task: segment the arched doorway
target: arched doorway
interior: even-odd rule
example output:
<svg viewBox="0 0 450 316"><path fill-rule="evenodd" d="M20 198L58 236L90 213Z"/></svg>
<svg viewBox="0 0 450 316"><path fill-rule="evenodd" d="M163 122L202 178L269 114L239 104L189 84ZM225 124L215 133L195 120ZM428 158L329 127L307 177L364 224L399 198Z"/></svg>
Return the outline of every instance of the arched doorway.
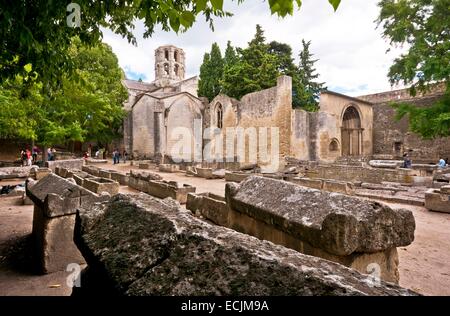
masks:
<svg viewBox="0 0 450 316"><path fill-rule="evenodd" d="M360 156L362 153L362 134L361 121L360 116L357 110L354 106L349 106L345 111L343 117L341 132L342 156Z"/></svg>

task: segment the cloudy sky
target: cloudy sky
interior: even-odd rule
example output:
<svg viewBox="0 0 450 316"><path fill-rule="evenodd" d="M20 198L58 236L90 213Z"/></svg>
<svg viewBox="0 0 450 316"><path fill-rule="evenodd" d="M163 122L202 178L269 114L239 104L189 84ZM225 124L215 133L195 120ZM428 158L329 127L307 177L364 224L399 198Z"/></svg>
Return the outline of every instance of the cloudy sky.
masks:
<svg viewBox="0 0 450 316"><path fill-rule="evenodd" d="M156 31L152 38L142 39L144 28L142 23L138 23L134 33L139 44L135 46L108 30L104 31L104 42L110 44L119 59L119 63L130 79L142 79L149 82L154 79L154 49L161 45L170 44L183 48L186 53L186 77L198 75L204 52L209 51L213 42L217 42L224 52L228 39L232 41L233 46L245 47L254 36L256 24L262 25L268 41L276 40L291 45L296 58L301 48L301 39L312 40L311 50L315 58L320 60L315 64L321 79L330 90L354 96L385 91L392 89L387 78L387 72L394 58L400 54L400 48L393 49L388 54L389 43L381 37L381 29L376 29L375 21L379 12L377 5L378 0L343 0L336 14L326 0L304 0L300 10L283 19L271 15L267 1L257 0L247 0L239 6L235 1L225 0L225 9L235 13L233 17L216 19L214 33L200 15L193 27L188 32L177 35L173 32Z"/></svg>

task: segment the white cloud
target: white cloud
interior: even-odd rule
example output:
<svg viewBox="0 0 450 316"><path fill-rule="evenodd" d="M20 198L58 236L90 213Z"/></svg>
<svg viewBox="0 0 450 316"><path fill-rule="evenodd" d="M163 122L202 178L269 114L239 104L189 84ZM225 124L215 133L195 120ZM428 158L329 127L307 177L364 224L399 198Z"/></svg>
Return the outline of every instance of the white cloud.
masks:
<svg viewBox="0 0 450 316"><path fill-rule="evenodd" d="M400 52L399 48L386 54L389 45L381 36L381 29L377 30L375 21L379 12L377 5L378 0L343 0L336 14L326 0L304 0L302 8L291 16L282 19L271 15L266 1L247 0L239 6L234 2L226 1L226 8L235 14L232 18L215 19L215 32L211 31L208 25L200 17L191 30L178 35L173 32L158 31L149 39L142 39L144 27L142 23L138 23L134 32L138 41L137 47L131 45L124 39L108 30L104 31L104 41L112 46L119 59L120 66L126 71L145 75L144 80L149 81L154 80L154 51L159 45L172 44L184 49L187 57L187 76L197 75L205 52L209 51L212 43L217 42L224 52L227 41L231 40L234 46L245 47L255 34L255 25L261 23L268 41L276 40L291 45L296 58L301 48L301 39L312 40L311 50L315 58L320 60L315 64L321 76L320 80L325 82L329 89L355 96L368 93L374 93L391 89L387 76L388 69L394 59Z"/></svg>

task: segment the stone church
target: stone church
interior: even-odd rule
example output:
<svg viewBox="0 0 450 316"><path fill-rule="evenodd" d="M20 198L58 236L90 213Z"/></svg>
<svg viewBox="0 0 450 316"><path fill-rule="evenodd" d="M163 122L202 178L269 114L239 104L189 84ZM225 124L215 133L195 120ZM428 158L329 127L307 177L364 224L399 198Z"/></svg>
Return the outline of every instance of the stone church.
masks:
<svg viewBox="0 0 450 316"><path fill-rule="evenodd" d="M170 138L173 129L177 127L184 127L194 130L194 120L202 118L203 104L197 95L198 78L194 77L185 79L185 54L183 50L174 46L162 46L155 50L155 80L150 83L128 80L122 82L128 90L129 96L128 100L124 105L128 115L124 123L124 148L135 157L142 158L164 157L171 152L171 148L176 141Z"/></svg>
<svg viewBox="0 0 450 316"><path fill-rule="evenodd" d="M406 101L421 105L427 105L442 95L442 91L438 89L429 94L411 98L406 89L365 96L356 98L329 91L323 92L320 97L319 111L314 113L292 108L292 82L290 77L284 76L279 77L276 86L265 90L248 94L237 100L224 95L219 95L210 102L197 96L198 77L185 79L185 66L186 56L182 49L170 45L157 48L155 52L155 81L146 83L129 80L122 81L129 92L129 98L125 105L128 115L124 123L124 148L136 158L150 158L170 160L170 154L178 139L172 137L173 131L178 127L185 127L193 134L195 130L203 131L207 128L216 128L225 140L225 131L230 128L242 128L246 130L276 127L279 132L279 151L269 153L270 159L279 158L281 169L287 157L302 160L310 160L322 162L334 162L342 158L381 157L385 159L394 159L400 157L404 151L409 151L415 161L434 162L438 156L446 155L450 156L450 138L443 138L435 140L424 140L409 132L406 120L398 122L394 119L394 110L389 106L390 101ZM258 152L259 144L267 142L254 137L254 133L246 133L245 137L245 158L252 152ZM235 144L231 144L232 152L227 152L231 147L221 143L223 157L236 158ZM263 165L268 162L258 155L258 164ZM205 143L195 144L192 140L192 147L205 147ZM214 136L211 141L213 147L217 147ZM268 141L270 147L270 135Z"/></svg>

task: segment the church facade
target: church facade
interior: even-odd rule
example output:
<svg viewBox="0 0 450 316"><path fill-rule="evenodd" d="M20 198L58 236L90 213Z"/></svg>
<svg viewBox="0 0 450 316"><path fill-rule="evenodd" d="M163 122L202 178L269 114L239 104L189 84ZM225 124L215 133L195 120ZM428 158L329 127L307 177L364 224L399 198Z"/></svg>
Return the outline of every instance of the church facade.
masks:
<svg viewBox="0 0 450 316"><path fill-rule="evenodd" d="M321 92L318 112L309 112L292 108L292 82L289 76L280 76L275 87L248 94L237 100L221 94L211 101L197 96L198 77L185 79L185 52L181 49L171 45L159 47L155 52L155 80L149 84L125 79L123 83L129 91L129 100L124 104L128 114L124 124L124 148L137 159L153 159L171 161L180 141L180 128L190 137L187 146L191 148L188 160L196 162L207 160L212 156L223 160L246 163L252 155L256 155L256 163L262 167L272 164L275 160L279 162L278 169L282 169L287 158L325 162L334 162L343 157L355 158L381 156L385 159L396 158L407 150L418 159L422 159L422 154L432 162L439 155L450 154L444 151L450 147L450 138L426 141L409 133L407 128L395 121L393 111L389 104L393 100L401 100L409 95L405 89L355 98L330 91ZM420 105L428 105L429 96L420 96L411 102L426 100ZM236 150L240 138L244 151ZM209 150L215 151L207 157L203 154ZM234 138L227 135L230 130L235 132ZM437 90L434 99L440 96ZM274 129L278 135L270 134ZM424 154L423 148L429 148Z"/></svg>
<svg viewBox="0 0 450 316"><path fill-rule="evenodd" d="M184 127L193 131L195 120L202 120L203 103L197 96L198 77L185 79L185 54L182 49L172 46L162 46L155 50L155 80L150 83L128 80L122 82L128 90L129 96L128 100L124 105L127 115L124 124L123 132L124 136L124 148L136 158L151 158L168 156L177 140L171 138L174 129L178 127Z"/></svg>

